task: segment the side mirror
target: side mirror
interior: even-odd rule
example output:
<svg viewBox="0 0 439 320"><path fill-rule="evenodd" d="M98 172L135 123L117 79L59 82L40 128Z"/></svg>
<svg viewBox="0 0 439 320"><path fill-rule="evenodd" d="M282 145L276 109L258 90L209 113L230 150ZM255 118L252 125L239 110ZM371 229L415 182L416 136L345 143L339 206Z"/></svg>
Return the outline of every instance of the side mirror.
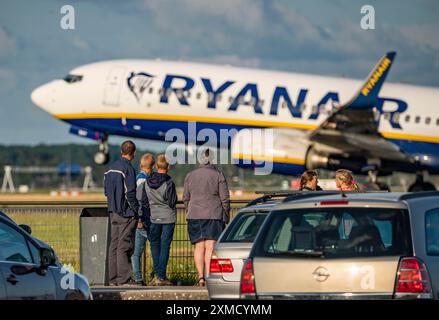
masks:
<svg viewBox="0 0 439 320"><path fill-rule="evenodd" d="M46 269L50 266L55 264L56 262L56 257L54 251L51 249L45 248L41 248L40 251L40 259L41 263L40 268L42 269Z"/></svg>
<svg viewBox="0 0 439 320"><path fill-rule="evenodd" d="M30 235L32 234L32 230L30 226L24 224L20 224L19 227L23 229L25 231Z"/></svg>
<svg viewBox="0 0 439 320"><path fill-rule="evenodd" d="M11 272L15 274L16 275L23 275L31 273L35 271L36 270L35 267L31 266L23 265L19 265L13 265L11 268Z"/></svg>

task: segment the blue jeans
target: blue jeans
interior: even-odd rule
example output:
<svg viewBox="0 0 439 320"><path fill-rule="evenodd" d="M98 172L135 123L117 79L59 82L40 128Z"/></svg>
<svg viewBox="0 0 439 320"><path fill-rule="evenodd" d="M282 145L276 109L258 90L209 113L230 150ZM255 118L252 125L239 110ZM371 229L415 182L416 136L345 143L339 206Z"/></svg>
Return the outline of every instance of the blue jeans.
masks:
<svg viewBox="0 0 439 320"><path fill-rule="evenodd" d="M154 275L162 279L166 279L166 272L167 266L169 259L169 254L175 226L175 223L167 224L159 224L151 223L149 237L151 248L151 252L153 260L153 265Z"/></svg>
<svg viewBox="0 0 439 320"><path fill-rule="evenodd" d="M142 274L140 269L141 263L140 259L143 252L144 251L146 242L148 238L147 232L145 228L136 228L135 235L135 243L134 252L131 258L133 272L134 280L137 281L142 281Z"/></svg>

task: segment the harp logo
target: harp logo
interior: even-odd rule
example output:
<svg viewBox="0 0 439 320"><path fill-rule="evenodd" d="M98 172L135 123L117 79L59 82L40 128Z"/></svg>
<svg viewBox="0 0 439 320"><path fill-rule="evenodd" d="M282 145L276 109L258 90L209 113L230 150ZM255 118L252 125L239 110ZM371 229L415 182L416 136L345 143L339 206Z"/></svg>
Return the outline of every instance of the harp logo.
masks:
<svg viewBox="0 0 439 320"><path fill-rule="evenodd" d="M132 71L130 75L127 79L127 84L129 89L133 94L138 102L139 102L144 92L152 83L154 76L150 74L145 72L140 72L136 73Z"/></svg>

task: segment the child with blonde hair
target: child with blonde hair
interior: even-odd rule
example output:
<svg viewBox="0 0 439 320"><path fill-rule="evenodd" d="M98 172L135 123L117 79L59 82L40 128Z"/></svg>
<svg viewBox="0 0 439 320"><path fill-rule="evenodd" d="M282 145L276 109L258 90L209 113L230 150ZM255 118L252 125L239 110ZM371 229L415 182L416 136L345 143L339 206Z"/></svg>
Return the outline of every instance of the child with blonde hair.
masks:
<svg viewBox="0 0 439 320"><path fill-rule="evenodd" d="M351 171L344 169L339 169L338 171L337 169L335 176L336 184L337 188L343 191L360 191L360 187L359 186L355 180Z"/></svg>

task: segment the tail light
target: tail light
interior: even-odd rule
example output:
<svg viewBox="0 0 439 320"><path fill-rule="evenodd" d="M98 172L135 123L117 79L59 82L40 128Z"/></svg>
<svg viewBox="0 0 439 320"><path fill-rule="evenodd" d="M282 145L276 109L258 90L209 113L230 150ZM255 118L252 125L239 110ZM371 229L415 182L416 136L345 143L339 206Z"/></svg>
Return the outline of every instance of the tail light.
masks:
<svg viewBox="0 0 439 320"><path fill-rule="evenodd" d="M395 289L395 297L412 297L428 299L428 298L432 298L432 293L431 284L427 269L424 263L418 259L413 257L409 257L405 258L402 258L399 264Z"/></svg>
<svg viewBox="0 0 439 320"><path fill-rule="evenodd" d="M233 273L234 271L233 265L231 260L229 259L224 259L212 258L210 262L210 273Z"/></svg>
<svg viewBox="0 0 439 320"><path fill-rule="evenodd" d="M253 268L253 264L252 259L247 259L244 264L243 270L242 270L240 286L240 291L241 295L249 296L250 295L256 295L255 280Z"/></svg>

